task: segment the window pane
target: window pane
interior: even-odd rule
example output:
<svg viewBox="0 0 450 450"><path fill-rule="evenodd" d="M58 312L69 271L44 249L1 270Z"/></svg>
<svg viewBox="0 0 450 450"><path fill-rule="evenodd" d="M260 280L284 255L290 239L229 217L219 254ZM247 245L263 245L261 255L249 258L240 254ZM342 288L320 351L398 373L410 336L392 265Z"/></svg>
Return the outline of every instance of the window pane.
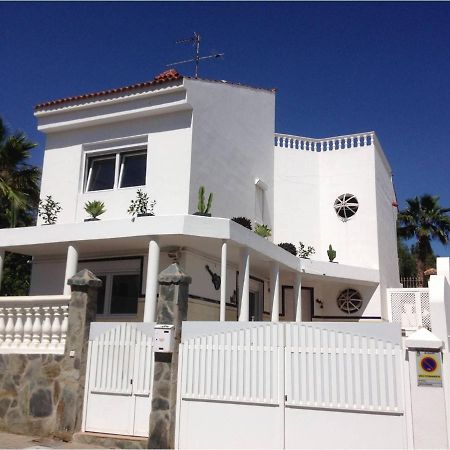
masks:
<svg viewBox="0 0 450 450"><path fill-rule="evenodd" d="M139 292L139 275L114 275L113 278L111 301L111 314L137 314L137 307Z"/></svg>
<svg viewBox="0 0 450 450"><path fill-rule="evenodd" d="M121 183L120 187L125 187L138 186L145 185L146 171L146 164L147 156L145 152L140 154L130 155L124 155L122 160L123 164L122 172Z"/></svg>
<svg viewBox="0 0 450 450"><path fill-rule="evenodd" d="M103 314L104 312L105 295L106 281L106 276L99 276L98 278L102 281L102 285L97 291L97 314Z"/></svg>
<svg viewBox="0 0 450 450"><path fill-rule="evenodd" d="M114 187L115 165L115 157L104 159L94 159L90 160L89 167L90 178L89 181L88 191L94 191L98 190L111 189Z"/></svg>

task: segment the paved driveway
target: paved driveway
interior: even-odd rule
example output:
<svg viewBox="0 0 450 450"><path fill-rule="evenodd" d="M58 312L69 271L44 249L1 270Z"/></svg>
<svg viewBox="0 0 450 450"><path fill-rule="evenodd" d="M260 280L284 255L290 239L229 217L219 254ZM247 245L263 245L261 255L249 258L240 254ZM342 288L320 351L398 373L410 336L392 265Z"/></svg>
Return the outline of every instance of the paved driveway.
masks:
<svg viewBox="0 0 450 450"><path fill-rule="evenodd" d="M4 432L0 432L0 448L3 449L74 449L81 448L79 443L65 442L61 440L35 436L28 436L9 433ZM80 444L87 449L99 449L103 447L84 444Z"/></svg>

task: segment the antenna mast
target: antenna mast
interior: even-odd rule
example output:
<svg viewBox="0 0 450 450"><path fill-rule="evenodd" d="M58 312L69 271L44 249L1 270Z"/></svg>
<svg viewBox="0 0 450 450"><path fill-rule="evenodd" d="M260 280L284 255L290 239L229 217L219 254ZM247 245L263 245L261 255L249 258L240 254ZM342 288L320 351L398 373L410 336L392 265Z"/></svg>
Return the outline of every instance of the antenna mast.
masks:
<svg viewBox="0 0 450 450"><path fill-rule="evenodd" d="M193 59L186 60L175 62L176 63L167 64L167 67L170 67L191 62L195 62L195 78L198 78L199 68L199 62L202 60L211 59L215 59L223 57L224 53L213 54L206 56L200 56L200 44L201 38L200 33L194 32L192 37L178 40L176 42L177 44L192 43L195 48L195 55Z"/></svg>

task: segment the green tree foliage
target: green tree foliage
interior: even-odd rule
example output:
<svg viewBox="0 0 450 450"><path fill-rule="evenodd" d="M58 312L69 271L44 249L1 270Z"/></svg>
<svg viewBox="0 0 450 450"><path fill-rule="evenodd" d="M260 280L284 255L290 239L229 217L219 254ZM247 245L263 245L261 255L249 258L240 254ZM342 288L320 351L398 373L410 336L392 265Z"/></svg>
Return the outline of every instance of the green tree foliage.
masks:
<svg viewBox="0 0 450 450"><path fill-rule="evenodd" d="M434 256L431 244L432 239L440 241L443 245L447 245L449 241L450 225L450 218L448 214L450 212L450 208L443 208L439 203L439 197L426 194L421 196L406 200L407 206L405 209L399 212L398 221L398 237L406 239L415 239L413 252L416 257L416 276L423 278L423 272L426 270L428 262L433 261Z"/></svg>
<svg viewBox="0 0 450 450"><path fill-rule="evenodd" d="M405 277L415 277L417 269L417 263L415 255L412 252L410 248L403 240L399 238L397 242L398 253L399 263L399 269L400 277L404 278Z"/></svg>
<svg viewBox="0 0 450 450"><path fill-rule="evenodd" d="M40 170L36 167L29 164L30 151L37 145L28 140L22 132L10 133L0 117L0 228L29 226L35 223L37 206L39 201L39 188ZM29 290L31 265L29 256L10 253L6 253L3 274L2 286L0 291L1 295L27 295Z"/></svg>

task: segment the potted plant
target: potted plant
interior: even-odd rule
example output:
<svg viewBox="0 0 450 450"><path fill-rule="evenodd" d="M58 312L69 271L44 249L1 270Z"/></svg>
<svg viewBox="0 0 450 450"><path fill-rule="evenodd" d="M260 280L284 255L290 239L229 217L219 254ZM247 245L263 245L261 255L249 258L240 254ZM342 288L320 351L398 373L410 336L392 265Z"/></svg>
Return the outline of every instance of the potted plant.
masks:
<svg viewBox="0 0 450 450"><path fill-rule="evenodd" d="M233 217L231 220L250 230L252 230L252 225L251 220L245 217Z"/></svg>
<svg viewBox="0 0 450 450"><path fill-rule="evenodd" d="M87 201L84 207L85 211L91 216L90 218L83 220L86 222L90 221L94 221L101 220L97 218L99 216L106 212L105 205L103 202L96 200L92 201Z"/></svg>
<svg viewBox="0 0 450 450"><path fill-rule="evenodd" d="M329 260L329 262L337 263L337 262L333 260L336 258L336 251L333 249L331 244L330 243L328 250L327 249L327 253Z"/></svg>
<svg viewBox="0 0 450 450"><path fill-rule="evenodd" d="M263 224L256 224L255 227L254 232L260 236L264 238L267 238L271 236L271 230L267 225Z"/></svg>
<svg viewBox="0 0 450 450"><path fill-rule="evenodd" d="M199 187L198 196L198 210L194 215L209 217L211 217L211 213L210 212L213 196L212 192L209 194L207 203L205 205L205 190L204 186Z"/></svg>
<svg viewBox="0 0 450 450"><path fill-rule="evenodd" d="M137 217L150 216L154 216L153 210L155 205L156 205L156 201L154 200L150 202L149 199L148 194L144 192L140 189L138 189L136 195L136 199L131 201L130 205L127 211L133 218Z"/></svg>
<svg viewBox="0 0 450 450"><path fill-rule="evenodd" d="M52 196L48 195L43 201L42 198L39 202L38 215L42 218L45 225L56 224L57 216L62 209L59 202L52 200Z"/></svg>
<svg viewBox="0 0 450 450"><path fill-rule="evenodd" d="M305 244L301 242L299 242L298 255L298 257L306 259L309 259L309 256L316 253L314 247L310 246L309 246L306 248Z"/></svg>
<svg viewBox="0 0 450 450"><path fill-rule="evenodd" d="M294 244L285 242L286 243L280 243L277 245L295 256L297 256L297 250Z"/></svg>

